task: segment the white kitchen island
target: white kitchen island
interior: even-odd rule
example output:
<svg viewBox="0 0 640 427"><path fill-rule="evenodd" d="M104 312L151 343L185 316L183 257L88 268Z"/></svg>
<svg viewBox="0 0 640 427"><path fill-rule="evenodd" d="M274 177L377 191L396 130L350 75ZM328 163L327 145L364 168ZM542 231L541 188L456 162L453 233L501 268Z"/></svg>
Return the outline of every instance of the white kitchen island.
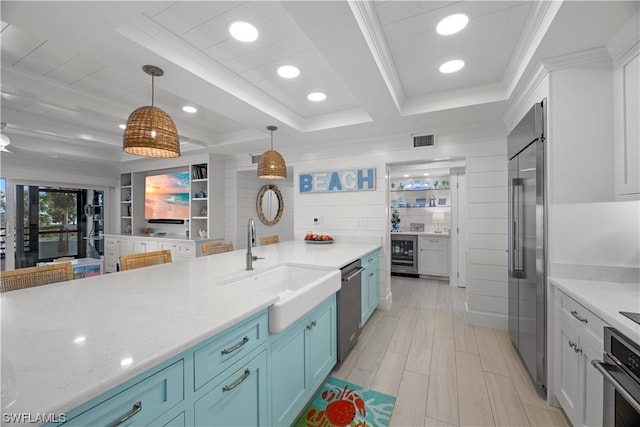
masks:
<svg viewBox="0 0 640 427"><path fill-rule="evenodd" d="M49 413L65 413L265 309L279 298L273 291L247 292L246 287L223 286L224 282L245 274L245 250L238 251L83 279L6 293L0 296L2 319L2 412L38 414ZM379 248L377 244L356 244L336 242L330 245L313 245L291 241L252 249L254 254L264 258L253 262L256 273L279 264L294 263L328 267L337 269Z"/></svg>

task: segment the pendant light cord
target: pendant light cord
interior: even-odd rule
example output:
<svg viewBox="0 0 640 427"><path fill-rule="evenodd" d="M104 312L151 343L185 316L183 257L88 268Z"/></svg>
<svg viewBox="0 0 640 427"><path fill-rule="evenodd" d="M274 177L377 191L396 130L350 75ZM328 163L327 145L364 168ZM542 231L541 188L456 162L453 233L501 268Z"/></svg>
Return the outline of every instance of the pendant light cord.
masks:
<svg viewBox="0 0 640 427"><path fill-rule="evenodd" d="M271 130L271 149L273 152L273 130Z"/></svg>
<svg viewBox="0 0 640 427"><path fill-rule="evenodd" d="M151 105L153 108L154 104L154 81L155 77L152 73L152 88Z"/></svg>

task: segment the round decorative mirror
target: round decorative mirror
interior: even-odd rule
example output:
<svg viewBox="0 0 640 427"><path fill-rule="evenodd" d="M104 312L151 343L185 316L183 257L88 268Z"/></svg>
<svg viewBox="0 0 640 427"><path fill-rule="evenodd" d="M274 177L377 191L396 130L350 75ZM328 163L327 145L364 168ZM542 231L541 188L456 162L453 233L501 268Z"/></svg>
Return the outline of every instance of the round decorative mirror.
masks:
<svg viewBox="0 0 640 427"><path fill-rule="evenodd" d="M276 185L269 184L262 187L259 192L256 205L259 218L265 225L273 225L279 222L284 210L284 202L282 194Z"/></svg>

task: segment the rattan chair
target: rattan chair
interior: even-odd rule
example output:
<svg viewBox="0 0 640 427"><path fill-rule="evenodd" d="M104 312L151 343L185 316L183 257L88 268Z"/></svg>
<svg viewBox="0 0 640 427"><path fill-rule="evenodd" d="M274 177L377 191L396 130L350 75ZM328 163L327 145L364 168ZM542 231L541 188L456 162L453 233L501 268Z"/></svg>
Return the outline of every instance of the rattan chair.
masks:
<svg viewBox="0 0 640 427"><path fill-rule="evenodd" d="M233 251L233 241L224 241L222 242L217 242L203 243L201 246L203 255L211 255L225 252L229 252Z"/></svg>
<svg viewBox="0 0 640 427"><path fill-rule="evenodd" d="M0 272L0 292L4 292L33 287L65 281L73 279L73 269L71 263L65 261L64 263L54 264L34 267L30 267L7 271Z"/></svg>
<svg viewBox="0 0 640 427"><path fill-rule="evenodd" d="M126 255L120 256L120 271L128 270L155 265L172 262L171 251L169 250L159 250L150 252Z"/></svg>
<svg viewBox="0 0 640 427"><path fill-rule="evenodd" d="M266 245L279 243L279 236L277 235L274 235L270 236L265 236L260 238L260 245Z"/></svg>

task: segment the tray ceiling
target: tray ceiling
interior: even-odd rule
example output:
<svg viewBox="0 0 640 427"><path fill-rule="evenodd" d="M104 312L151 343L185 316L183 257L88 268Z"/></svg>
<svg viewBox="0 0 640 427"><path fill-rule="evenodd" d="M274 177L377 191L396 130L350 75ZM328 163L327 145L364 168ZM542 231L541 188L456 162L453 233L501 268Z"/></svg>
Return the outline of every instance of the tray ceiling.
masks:
<svg viewBox="0 0 640 427"><path fill-rule="evenodd" d="M1 13L2 119L14 153L25 152L110 163L137 159L121 151L122 131L119 127L135 108L150 104L151 81L140 68L147 63L164 68L165 75L155 80L155 104L172 116L180 133L183 153L206 151L224 154L261 153L268 140L267 124L279 126L276 142L280 150L314 144L404 134L439 127L464 126L502 120L512 90L548 52L556 55L603 46L625 20L638 9L638 2L438 1L284 1L103 2L3 1ZM466 30L451 36L439 36L434 29L439 20L455 12L464 12L472 18ZM254 43L242 43L230 37L227 27L237 19L253 23L260 33ZM442 74L437 71L442 61L462 57L467 65L458 73ZM279 65L295 65L301 72L297 79L283 79L275 73ZM307 100L306 95L314 91L326 92L327 100L317 103ZM184 113L184 104L199 108L196 114Z"/></svg>

